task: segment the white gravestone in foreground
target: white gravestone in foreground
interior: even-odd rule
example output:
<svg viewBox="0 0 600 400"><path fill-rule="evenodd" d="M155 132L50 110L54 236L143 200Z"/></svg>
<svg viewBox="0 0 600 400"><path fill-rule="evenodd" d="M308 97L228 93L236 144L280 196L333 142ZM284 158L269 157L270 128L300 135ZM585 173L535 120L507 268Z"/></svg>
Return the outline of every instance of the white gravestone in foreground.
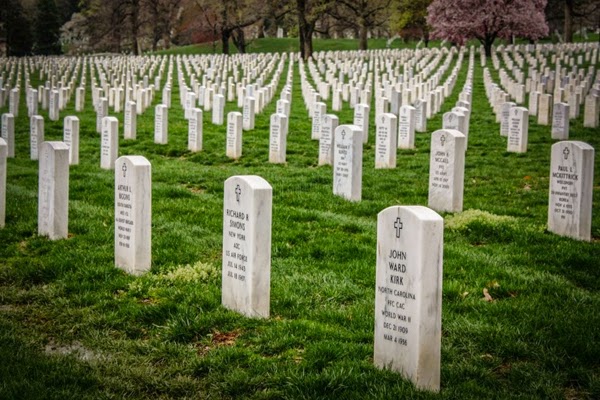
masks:
<svg viewBox="0 0 600 400"><path fill-rule="evenodd" d="M456 130L442 130L432 132L431 143L428 206L437 211L458 212L462 211L463 205L464 171L465 161L465 136L460 132Z"/></svg>
<svg viewBox="0 0 600 400"><path fill-rule="evenodd" d="M268 318L270 313L271 236L272 212L272 188L267 181L258 176L233 176L225 181L223 219L222 287L222 302L223 306L249 317L257 317Z"/></svg>
<svg viewBox="0 0 600 400"><path fill-rule="evenodd" d="M14 130L15 126L14 123L14 118L13 114L7 113L2 114L1 121L1 136L7 144L7 153L9 158L15 158L15 143Z"/></svg>
<svg viewBox="0 0 600 400"><path fill-rule="evenodd" d="M230 112L229 111L227 121L226 151L226 156L233 159L237 159L241 157L242 153L242 133L243 117L242 113L238 112Z"/></svg>
<svg viewBox="0 0 600 400"><path fill-rule="evenodd" d="M363 148L362 129L354 125L341 125L336 128L334 136L333 186L333 194L352 201L360 201L362 196L362 164Z"/></svg>
<svg viewBox="0 0 600 400"><path fill-rule="evenodd" d="M47 236L52 240L68 238L68 209L69 187L69 150L67 145L62 142L47 141L40 144L39 165L38 198L38 234L42 236Z"/></svg>
<svg viewBox="0 0 600 400"><path fill-rule="evenodd" d="M0 228L3 228L5 226L6 204L6 188L7 166L8 146L4 139L0 137Z"/></svg>
<svg viewBox="0 0 600 400"><path fill-rule="evenodd" d="M33 115L30 120L30 156L31 160L38 160L38 151L39 147L44 141L44 120L42 116L38 115Z"/></svg>
<svg viewBox="0 0 600 400"><path fill-rule="evenodd" d="M586 143L578 141L562 141L552 145L551 154L550 187L548 213L548 230L557 234L581 240L591 241L592 204L594 169L594 148Z"/></svg>
<svg viewBox="0 0 600 400"><path fill-rule="evenodd" d="M102 127L101 146L101 169L114 169L115 164L118 154L118 121L116 117L105 117L102 122L103 128Z"/></svg>
<svg viewBox="0 0 600 400"><path fill-rule="evenodd" d="M286 163L287 131L287 116L284 114L272 114L270 118L270 132L269 155L269 163Z"/></svg>
<svg viewBox="0 0 600 400"><path fill-rule="evenodd" d="M63 140L65 144L69 147L69 161L70 165L75 165L79 164L79 128L80 126L78 117L74 116L68 116L64 118L63 136Z"/></svg>
<svg viewBox="0 0 600 400"><path fill-rule="evenodd" d="M397 144L397 125L398 127L397 117L391 113L383 113L376 116L375 165L375 169L386 168L396 168Z"/></svg>
<svg viewBox="0 0 600 400"><path fill-rule="evenodd" d="M333 156L334 142L333 144L335 130L339 124L339 120L338 117L332 114L327 114L323 116L321 131L321 137L319 143L319 158L318 165L332 165L333 161Z"/></svg>
<svg viewBox="0 0 600 400"><path fill-rule="evenodd" d="M188 129L188 150L195 152L202 150L203 142L203 113L202 109L194 107L189 110Z"/></svg>
<svg viewBox="0 0 600 400"><path fill-rule="evenodd" d="M138 275L150 270L151 263L151 164L147 159L141 156L122 156L115 162L115 218L114 249L115 265L131 274Z"/></svg>
<svg viewBox="0 0 600 400"><path fill-rule="evenodd" d="M523 107L514 107L510 109L509 124L509 128L507 142L507 152L513 152L524 153L527 151L528 139L528 129L529 117L528 109Z"/></svg>
<svg viewBox="0 0 600 400"><path fill-rule="evenodd" d="M431 209L421 206L393 206L382 211L378 214L375 315L374 364L381 368L386 368L399 372L414 383L417 388L438 392L440 388L441 328L443 257L443 218Z"/></svg>

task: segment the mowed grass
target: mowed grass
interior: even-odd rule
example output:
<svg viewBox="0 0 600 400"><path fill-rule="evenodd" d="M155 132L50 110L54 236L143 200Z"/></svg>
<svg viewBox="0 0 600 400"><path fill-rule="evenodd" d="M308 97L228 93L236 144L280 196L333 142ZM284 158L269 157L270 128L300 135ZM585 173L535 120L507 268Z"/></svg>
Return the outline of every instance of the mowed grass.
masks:
<svg viewBox="0 0 600 400"><path fill-rule="evenodd" d="M416 150L399 150L397 169L374 170L373 120L363 159L363 201L354 204L332 195L332 167L317 165L318 143L310 140L310 123L301 97L300 80L296 65L286 165L268 164L268 119L275 107L274 100L256 120L256 130L243 133L243 156L236 162L225 157L225 126L212 126L209 112L204 113L204 150L198 153L187 152L187 129L175 84L169 119L169 145L153 144L154 107L138 118L138 140L119 142L119 155L144 155L152 164L152 270L143 277L128 276L114 266L114 171L100 170L100 143L89 91L81 118L81 164L70 168L69 239L53 241L37 236L37 162L29 160L28 121L22 93L20 114L16 122L16 158L8 160L7 223L0 236L0 399L172 398L335 399L444 398L451 399L514 398L599 399L600 395L600 156L595 161L592 243L560 237L546 231L551 130L530 120L528 153L510 154L485 97L482 69L476 56L472 115L465 174L464 212L445 216L441 394L421 393L399 375L372 366L377 213L391 205L427 205L430 133L441 127L441 113L428 122L429 132L417 134ZM271 318L264 320L247 319L220 306L223 183L229 176L241 174L259 174L273 186ZM571 121L571 138L600 148L600 130L583 128L581 120ZM62 139L62 117L74 114L73 101L56 124L45 116L46 140ZM452 107L465 80L467 57L452 96L444 103L444 112ZM346 108L338 114L341 123L352 123L352 111ZM482 301L484 287L495 301Z"/></svg>

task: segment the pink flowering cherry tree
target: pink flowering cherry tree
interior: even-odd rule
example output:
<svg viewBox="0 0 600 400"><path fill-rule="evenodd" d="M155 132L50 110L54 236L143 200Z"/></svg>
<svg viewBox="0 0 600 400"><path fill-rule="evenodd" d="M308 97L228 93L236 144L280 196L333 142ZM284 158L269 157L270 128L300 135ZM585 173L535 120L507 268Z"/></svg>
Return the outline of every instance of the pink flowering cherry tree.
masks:
<svg viewBox="0 0 600 400"><path fill-rule="evenodd" d="M548 34L548 27L544 11L548 0L433 0L428 9L427 23L433 28L432 37L451 41L458 44L464 44L466 40L475 38L483 44L487 56L491 56L491 47L496 38L509 38L513 35L520 37L536 40Z"/></svg>

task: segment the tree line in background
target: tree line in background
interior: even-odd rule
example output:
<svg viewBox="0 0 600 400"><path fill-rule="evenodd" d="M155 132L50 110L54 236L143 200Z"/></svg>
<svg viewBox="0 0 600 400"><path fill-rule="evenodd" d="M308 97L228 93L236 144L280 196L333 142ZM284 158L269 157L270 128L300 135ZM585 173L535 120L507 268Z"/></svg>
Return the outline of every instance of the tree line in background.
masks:
<svg viewBox="0 0 600 400"><path fill-rule="evenodd" d="M368 37L400 38L404 40L422 40L426 46L431 38L445 39L459 45L470 39L480 40L488 53L496 39L526 38L533 41L554 34L567 42L573 41L574 31L596 30L600 28L600 2L596 0L285 0L278 1L251 0L4 0L8 6L0 8L0 49L7 55L12 55L110 52L138 54L178 45L205 42L219 43L223 53L228 54L232 43L240 53L244 53L252 39L267 36L298 37L302 56L307 59L312 53L312 41L313 37L332 38L359 38L359 49L366 49Z"/></svg>

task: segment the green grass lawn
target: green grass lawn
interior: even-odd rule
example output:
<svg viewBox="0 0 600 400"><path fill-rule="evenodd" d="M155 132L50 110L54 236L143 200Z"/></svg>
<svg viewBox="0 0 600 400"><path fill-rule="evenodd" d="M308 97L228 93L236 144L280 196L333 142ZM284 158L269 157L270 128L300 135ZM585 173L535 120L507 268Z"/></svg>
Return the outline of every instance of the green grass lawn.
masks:
<svg viewBox="0 0 600 400"><path fill-rule="evenodd" d="M422 393L397 374L373 367L373 341L377 213L392 205L427 205L430 133L441 127L441 115L452 107L466 78L467 56L452 96L444 103L443 111L428 122L428 133L417 134L415 150L399 150L396 170L374 170L373 121L369 143L364 146L362 202L352 203L332 195L332 167L318 165L318 142L310 140L311 126L301 96L300 79L296 63L286 165L268 164L269 115L275 110L275 99L256 120L256 129L243 135L243 156L236 162L225 157L225 126L212 126L210 112L204 112L204 151L197 153L187 151L187 122L179 105L175 68L172 107L169 111L169 145L153 144L154 106L137 119L137 141L120 140L119 155L143 155L152 163L152 270L143 277L131 277L114 267L114 172L100 169L100 141L88 89L85 112L81 114L80 165L70 167L69 239L53 241L37 236L37 162L29 160L29 125L22 92L20 114L16 121L16 158L8 160L6 227L0 233L0 399L79 399L120 398L385 399L395 398L494 399L517 398L600 399L600 155L595 160L592 243L560 237L546 231L550 153L550 127L539 126L530 118L528 153L509 153L485 96L482 69L476 56L473 101L465 174L464 213L445 214L442 337L441 393ZM247 319L220 306L223 183L229 176L256 173L273 186L271 318L265 320ZM581 119L571 122L571 137L600 149L600 130L583 128ZM62 117L74 114L74 98L58 123L45 118L46 140L62 140ZM252 43L251 50L288 50L294 46L291 40ZM338 114L341 123L352 123L352 111L346 108ZM487 289L494 302L484 302L482 289ZM236 108L228 102L226 112Z"/></svg>

